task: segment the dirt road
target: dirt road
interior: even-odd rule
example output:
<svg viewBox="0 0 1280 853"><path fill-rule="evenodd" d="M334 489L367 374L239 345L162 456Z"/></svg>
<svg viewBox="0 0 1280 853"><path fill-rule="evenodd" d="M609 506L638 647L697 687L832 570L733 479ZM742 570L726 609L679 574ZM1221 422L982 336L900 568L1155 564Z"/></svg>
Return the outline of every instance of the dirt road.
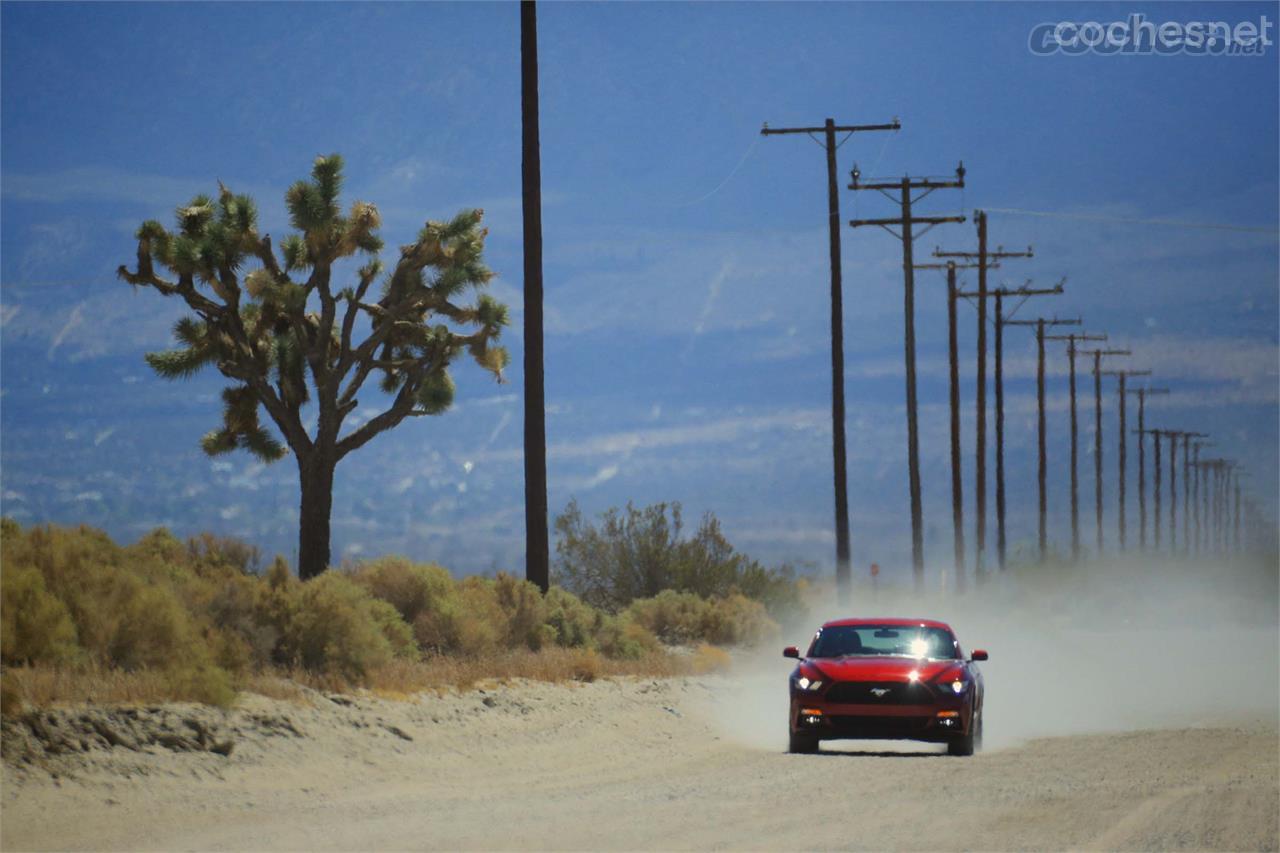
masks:
<svg viewBox="0 0 1280 853"><path fill-rule="evenodd" d="M1241 721L1228 727L1149 730L1028 740L963 760L938 754L937 747L845 742L825 745L820 756L784 755L781 717L766 733L739 712L743 696L728 676L693 681L623 681L574 686L525 684L408 702L363 698L350 707L317 696L309 707L252 698L224 722L240 731L232 755L102 749L54 760L62 778L5 767L1 838L3 849L833 849L1276 849L1280 832L1280 742L1274 720ZM254 714L286 716L297 733L251 725Z"/></svg>

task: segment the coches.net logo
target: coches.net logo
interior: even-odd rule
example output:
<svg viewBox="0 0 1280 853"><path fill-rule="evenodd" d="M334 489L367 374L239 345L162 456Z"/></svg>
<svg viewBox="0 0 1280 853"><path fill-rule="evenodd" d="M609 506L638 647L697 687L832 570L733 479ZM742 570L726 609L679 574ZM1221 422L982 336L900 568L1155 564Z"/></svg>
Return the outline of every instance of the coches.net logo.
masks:
<svg viewBox="0 0 1280 853"><path fill-rule="evenodd" d="M1031 53L1038 56L1095 54L1100 55L1169 55L1260 56L1273 44L1270 32L1275 24L1263 14L1258 21L1243 21L1232 24L1224 21L1169 21L1154 23L1140 13L1132 13L1125 19L1105 23L1094 21L1075 22L1071 21L1047 22L1036 25L1030 32L1028 44Z"/></svg>

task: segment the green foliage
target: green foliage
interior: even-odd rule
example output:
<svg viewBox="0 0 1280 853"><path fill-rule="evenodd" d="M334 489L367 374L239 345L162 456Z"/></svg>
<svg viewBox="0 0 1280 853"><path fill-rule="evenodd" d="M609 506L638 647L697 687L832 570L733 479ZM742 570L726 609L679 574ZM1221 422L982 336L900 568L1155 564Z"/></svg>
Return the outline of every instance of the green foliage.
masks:
<svg viewBox="0 0 1280 853"><path fill-rule="evenodd" d="M209 456L243 450L268 463L294 452L302 468L317 474L303 481L303 504L323 499L314 491L331 487L333 469L344 456L411 416L437 415L448 410L456 394L449 367L465 354L500 381L510 355L497 342L509 319L505 305L478 291L470 306L460 297L485 287L493 277L483 259L486 235L480 209L464 210L446 222L427 221L414 243L401 247L394 270L386 276L379 258L381 217L375 204L357 200L342 213L343 159L336 153L315 158L309 178L295 182L284 195L294 233L281 240L282 266L269 237L258 232L255 202L219 184L217 196L199 195L175 209L173 232L151 219L139 226L136 269L120 266L117 274L128 283L182 299L192 313L174 326L175 349L146 354L147 363L164 379L186 379L210 365L232 381L223 393L222 423L199 440ZM300 575L308 578L326 569L330 549L323 524L300 526ZM342 430L343 422L365 398L358 395L371 374L395 401L352 429ZM368 257L348 287L331 281L341 262L358 254ZM369 291L380 276L383 280L382 298L373 298ZM317 403L315 424L302 410L310 402Z"/></svg>
<svg viewBox="0 0 1280 853"><path fill-rule="evenodd" d="M633 600L626 612L639 624L668 644L689 644L704 642L721 645L756 645L763 641L777 638L779 626L768 614L763 604L736 593L723 598L706 599L694 594L666 590L652 598Z"/></svg>
<svg viewBox="0 0 1280 853"><path fill-rule="evenodd" d="M31 565L6 565L0 577L0 657L6 664L63 663L72 661L79 653L75 627L64 604L46 589L42 574Z"/></svg>
<svg viewBox="0 0 1280 853"><path fill-rule="evenodd" d="M403 622L390 604L376 600L351 579L339 573L327 573L299 587L296 606L290 609L282 632L280 658L290 664L314 671L328 672L351 681L360 682L374 669L387 664L398 655L405 655L412 644L412 637Z"/></svg>
<svg viewBox="0 0 1280 853"><path fill-rule="evenodd" d="M786 619L803 609L794 570L786 565L772 570L733 550L713 513L706 513L693 537L682 538L683 524L680 504L659 503L639 510L629 503L624 511L613 508L603 513L598 526L585 518L574 500L554 522L557 534L555 578L591 605L616 612L638 598L651 598L668 589L705 598L726 598L736 593L761 601L775 619Z"/></svg>

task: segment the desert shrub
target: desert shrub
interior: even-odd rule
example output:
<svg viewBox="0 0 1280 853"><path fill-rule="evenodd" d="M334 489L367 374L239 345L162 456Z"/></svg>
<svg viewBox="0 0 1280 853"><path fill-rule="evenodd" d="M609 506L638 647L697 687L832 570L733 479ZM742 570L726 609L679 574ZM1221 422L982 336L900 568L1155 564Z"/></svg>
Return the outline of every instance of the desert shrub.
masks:
<svg viewBox="0 0 1280 853"><path fill-rule="evenodd" d="M64 604L47 590L42 575L33 566L7 564L0 576L0 658L5 664L47 662L53 663L70 661L79 654L75 626Z"/></svg>
<svg viewBox="0 0 1280 853"><path fill-rule="evenodd" d="M445 568L431 564L417 564L400 557L387 557L361 564L353 574L354 580L377 598L392 605L411 629L417 644L423 651L442 652L457 648L458 595L455 581Z"/></svg>
<svg viewBox="0 0 1280 853"><path fill-rule="evenodd" d="M723 598L705 599L693 594L666 590L652 598L634 600L626 611L634 620L658 637L663 643L675 645L702 642L724 645L752 645L777 636L779 629L777 623L772 620L763 604L735 592Z"/></svg>
<svg viewBox="0 0 1280 853"><path fill-rule="evenodd" d="M600 628L603 614L585 603L571 593L558 586L552 586L544 597L545 619L545 626L553 632L550 641L559 646L568 648L589 647L594 646L594 639Z"/></svg>
<svg viewBox="0 0 1280 853"><path fill-rule="evenodd" d="M535 651L554 641L556 631L546 624L547 610L541 592L536 585L500 571L493 582L492 591L505 617L504 644L509 648L525 647Z"/></svg>
<svg viewBox="0 0 1280 853"><path fill-rule="evenodd" d="M606 614L602 616L595 640L598 648L607 657L623 660L638 660L659 650L659 643L656 637L642 625L638 623L627 614L616 616Z"/></svg>
<svg viewBox="0 0 1280 853"><path fill-rule="evenodd" d="M711 600L704 617L702 639L717 645L757 645L763 641L776 638L780 632L779 625L770 617L763 603L735 593L724 598Z"/></svg>
<svg viewBox="0 0 1280 853"><path fill-rule="evenodd" d="M387 664L395 657L407 657L417 654L412 633L393 606L372 596L350 578L338 572L327 572L319 577L275 593L268 605L283 624L282 637L277 650L277 658L293 665L317 672L327 673L352 682L362 682L371 670Z"/></svg>
<svg viewBox="0 0 1280 853"><path fill-rule="evenodd" d="M669 589L706 598L725 598L736 592L763 602L775 619L791 619L804 609L793 567L768 568L732 548L713 513L706 513L692 537L684 537L681 505L661 503L640 509L629 504L621 511L613 507L601 515L598 525L585 518L573 501L555 521L556 543L555 580L589 604L616 613L637 599L652 598Z"/></svg>
<svg viewBox="0 0 1280 853"><path fill-rule="evenodd" d="M188 539L186 547L190 557L195 563L210 566L226 567L245 574L257 574L261 566L261 553L258 547L230 536L220 536L205 532Z"/></svg>
<svg viewBox="0 0 1280 853"><path fill-rule="evenodd" d="M669 644L686 644L705 638L709 613L712 606L710 602L692 593L665 590L652 598L634 600L626 611L638 623L654 634L663 642Z"/></svg>
<svg viewBox="0 0 1280 853"><path fill-rule="evenodd" d="M732 658L724 649L703 643L699 645L694 651L689 661L690 671L694 674L704 674L729 671L732 664Z"/></svg>

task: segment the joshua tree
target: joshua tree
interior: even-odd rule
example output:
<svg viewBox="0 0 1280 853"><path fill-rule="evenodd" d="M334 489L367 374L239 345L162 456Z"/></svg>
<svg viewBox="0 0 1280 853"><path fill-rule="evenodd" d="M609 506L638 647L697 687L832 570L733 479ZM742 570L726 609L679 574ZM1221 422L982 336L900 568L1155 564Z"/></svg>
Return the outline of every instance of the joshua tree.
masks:
<svg viewBox="0 0 1280 853"><path fill-rule="evenodd" d="M181 298L194 313L178 321L173 332L180 347L146 355L147 362L162 378L183 379L212 364L233 383L223 390L223 425L204 436L200 444L210 456L243 449L270 463L292 452L298 465L301 491L298 571L304 579L322 573L329 563L333 476L339 460L410 416L441 414L450 407L455 389L447 369L464 351L501 381L509 353L494 344L507 320L507 308L482 292L470 306L456 302L471 289L481 290L493 276L482 260L485 236L481 210L465 210L448 222L427 222L415 242L401 247L396 267L383 278L379 213L373 204L356 201L344 217L338 206L343 161L337 154L315 159L311 179L296 182L284 195L292 224L300 233L281 241L282 266L267 234L258 234L253 200L221 186L217 200L201 195L176 210L177 229L171 233L154 220L138 228L137 270L118 269L123 280ZM391 405L344 435L342 423L359 405L358 395L373 373ZM360 252L366 257L349 287L335 291L330 281L337 262ZM283 439L283 444L259 419L264 409ZM366 294L381 277L381 297L371 300ZM475 328L469 335L455 331L449 324ZM171 277L161 277L156 267L166 267ZM311 434L304 422L313 416Z"/></svg>

